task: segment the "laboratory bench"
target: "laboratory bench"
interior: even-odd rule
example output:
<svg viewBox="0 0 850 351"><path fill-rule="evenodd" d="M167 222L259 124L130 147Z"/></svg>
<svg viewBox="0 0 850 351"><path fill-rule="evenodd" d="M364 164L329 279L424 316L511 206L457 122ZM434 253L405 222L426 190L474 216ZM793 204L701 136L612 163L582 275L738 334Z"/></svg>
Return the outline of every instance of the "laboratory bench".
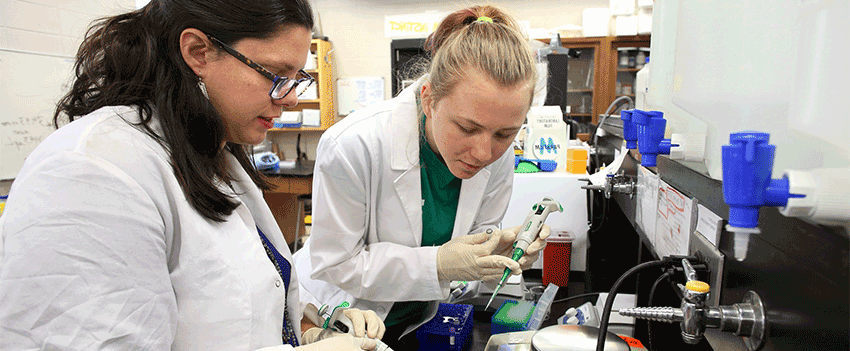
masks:
<svg viewBox="0 0 850 351"><path fill-rule="evenodd" d="M569 284L565 287L560 287L548 314L541 324L540 329L557 324L557 320L565 314L568 309L578 307L588 302L596 304L600 293L608 293L610 289L591 291L591 278L586 272L571 271ZM649 323L644 320L635 320L631 326L633 331L630 336L634 337L646 347L653 346L660 350L681 350L682 343L678 324L672 324L660 322L652 322L652 335L648 334ZM491 319L495 312L495 308L485 311L479 311L477 307L473 315L474 321L470 344L463 350L476 351L484 351L491 336ZM655 305L672 305L680 300L679 296L674 293L671 287L675 285L676 279L672 279L665 284L660 284L654 300ZM522 273L527 286L542 286L541 277L541 271L532 269ZM638 288L636 279L629 279L617 290L618 294L634 294ZM690 350L713 350L704 340L698 345L689 345ZM610 321L609 332L617 325L614 321ZM670 284L670 289L660 288ZM576 297L566 301L569 297Z"/></svg>
<svg viewBox="0 0 850 351"><path fill-rule="evenodd" d="M476 309L473 316L474 320L470 344L468 350L473 351L484 351L491 334L491 319L497 308L492 307L487 311L480 311ZM560 302L552 304L548 318L544 319L541 325L542 328L556 324L557 318L563 315L571 307L576 307L588 301L595 302L597 296L589 296L564 302ZM555 297L555 301L572 296L586 293L583 272L577 271L570 272L570 281L566 288L560 287ZM541 275L541 270L536 270L532 269L523 273L523 277L527 285L538 285L542 286Z"/></svg>

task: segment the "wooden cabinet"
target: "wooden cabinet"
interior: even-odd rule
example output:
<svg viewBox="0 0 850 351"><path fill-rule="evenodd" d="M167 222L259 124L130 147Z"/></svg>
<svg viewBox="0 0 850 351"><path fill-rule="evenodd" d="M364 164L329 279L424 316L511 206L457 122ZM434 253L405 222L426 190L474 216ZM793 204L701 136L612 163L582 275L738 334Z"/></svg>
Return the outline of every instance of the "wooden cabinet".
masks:
<svg viewBox="0 0 850 351"><path fill-rule="evenodd" d="M603 41L598 38L563 38L560 46L580 51L579 57L569 59L567 65L568 74L567 103L570 111L566 117L578 123L577 135L581 139L586 140L588 131L586 126L595 121L595 117L603 96L600 92L599 72L604 70L603 62L600 58L604 48Z"/></svg>
<svg viewBox="0 0 850 351"><path fill-rule="evenodd" d="M305 70L316 79L317 91L318 99L299 99L299 104L291 110L300 111L306 109L318 109L320 112L320 127L285 128L274 128L269 130L269 132L294 132L317 131L323 131L329 128L334 122L337 115L335 103L335 99L333 65L333 61L331 53L332 49L332 44L328 41L317 39L313 39L311 43L311 52L316 55L317 63L317 69Z"/></svg>
<svg viewBox="0 0 850 351"><path fill-rule="evenodd" d="M634 99L634 78L638 69L630 67L618 67L618 52L620 48L632 48L636 51L640 48L649 48L650 40L650 35L641 35L637 36L561 38L561 46L582 51L579 58L571 59L568 64L569 73L568 98L567 103L570 107L570 112L567 117L579 123L578 137L583 140L588 140L592 129L589 125L598 123L598 118L619 95L623 95L623 90L617 90L618 80L621 85L629 84L632 90L629 95ZM547 44L550 40L541 40Z"/></svg>
<svg viewBox="0 0 850 351"><path fill-rule="evenodd" d="M304 233L304 222L303 213L299 218L299 196L310 196L312 188L312 178L308 177L268 177L275 187L273 190L264 192L264 198L277 222L282 232L287 243L290 244L296 239L296 232Z"/></svg>
<svg viewBox="0 0 850 351"><path fill-rule="evenodd" d="M637 72L644 66L644 58L649 57L650 37L649 35L636 36L611 37L607 46L607 51L608 55L606 64L609 76L608 85L604 88L607 93L601 114L605 112L605 108L618 97L623 96L627 96L634 100L636 96L636 87L635 80ZM625 108L625 104L612 112L618 114L620 109Z"/></svg>

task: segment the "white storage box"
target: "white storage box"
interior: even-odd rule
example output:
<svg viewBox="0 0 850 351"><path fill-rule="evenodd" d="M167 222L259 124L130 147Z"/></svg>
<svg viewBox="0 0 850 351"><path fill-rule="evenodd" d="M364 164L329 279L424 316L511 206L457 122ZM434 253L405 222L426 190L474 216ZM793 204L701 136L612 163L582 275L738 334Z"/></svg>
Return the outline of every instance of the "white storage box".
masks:
<svg viewBox="0 0 850 351"><path fill-rule="evenodd" d="M274 128L296 128L301 126L302 120L302 116L301 111L283 111L279 118L274 119Z"/></svg>
<svg viewBox="0 0 850 351"><path fill-rule="evenodd" d="M317 127L321 126L320 110L314 109L305 109L301 111L302 113L302 125L304 126Z"/></svg>

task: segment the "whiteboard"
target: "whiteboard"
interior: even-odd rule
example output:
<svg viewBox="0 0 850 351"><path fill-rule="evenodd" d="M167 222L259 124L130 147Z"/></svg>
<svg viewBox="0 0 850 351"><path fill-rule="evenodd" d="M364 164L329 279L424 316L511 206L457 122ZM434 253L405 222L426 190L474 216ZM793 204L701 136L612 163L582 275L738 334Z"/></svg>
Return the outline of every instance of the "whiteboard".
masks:
<svg viewBox="0 0 850 351"><path fill-rule="evenodd" d="M74 58L55 55L21 52L12 50L0 49L0 112L0 179L14 179L30 152L48 135L53 131L52 118L57 102L69 89L69 83L73 73Z"/></svg>
<svg viewBox="0 0 850 351"><path fill-rule="evenodd" d="M384 82L383 77L354 77L350 78L339 78L337 81L337 95L339 103L339 115L347 115L356 110L384 100Z"/></svg>

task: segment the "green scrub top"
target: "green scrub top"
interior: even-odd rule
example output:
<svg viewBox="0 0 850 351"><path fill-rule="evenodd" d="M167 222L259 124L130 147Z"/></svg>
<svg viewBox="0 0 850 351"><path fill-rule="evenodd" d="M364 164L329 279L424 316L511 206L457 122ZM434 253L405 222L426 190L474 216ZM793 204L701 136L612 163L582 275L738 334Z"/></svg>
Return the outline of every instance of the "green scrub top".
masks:
<svg viewBox="0 0 850 351"><path fill-rule="evenodd" d="M422 210L422 246L438 246L447 242L451 239L458 206L458 202L461 184L461 179L455 177L429 146L423 137L420 143L421 191L423 201ZM384 322L386 326L392 326L400 324L411 324L422 320L429 301L402 301L394 303L392 308Z"/></svg>

